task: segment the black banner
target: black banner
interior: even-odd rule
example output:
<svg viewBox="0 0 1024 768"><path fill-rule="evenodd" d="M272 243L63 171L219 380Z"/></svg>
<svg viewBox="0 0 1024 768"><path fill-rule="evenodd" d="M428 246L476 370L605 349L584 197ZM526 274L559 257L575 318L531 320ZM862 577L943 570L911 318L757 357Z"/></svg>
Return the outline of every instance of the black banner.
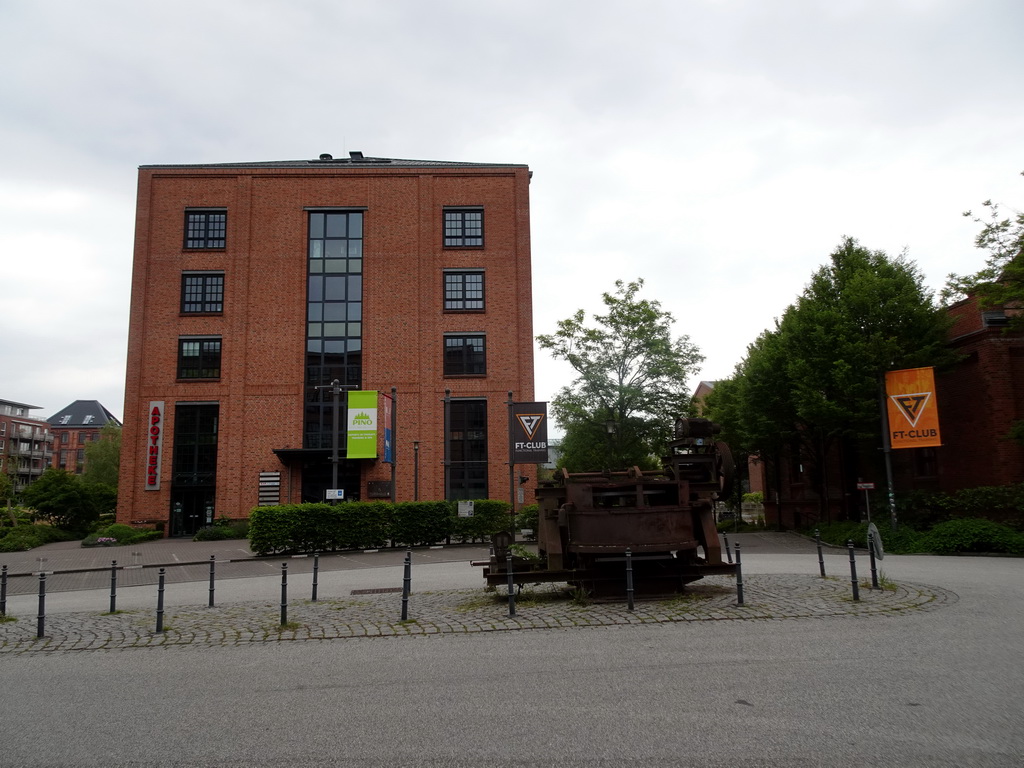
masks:
<svg viewBox="0 0 1024 768"><path fill-rule="evenodd" d="M532 403L512 403L513 415L511 427L512 460L513 464L526 463L544 463L548 461L547 424L546 402Z"/></svg>

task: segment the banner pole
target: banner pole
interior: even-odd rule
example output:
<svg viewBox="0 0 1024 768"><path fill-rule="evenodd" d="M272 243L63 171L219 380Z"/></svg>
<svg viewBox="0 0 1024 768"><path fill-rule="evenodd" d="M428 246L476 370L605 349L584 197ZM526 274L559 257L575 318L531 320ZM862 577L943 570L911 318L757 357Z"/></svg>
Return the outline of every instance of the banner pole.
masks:
<svg viewBox="0 0 1024 768"><path fill-rule="evenodd" d="M515 543L516 488L515 479L514 446L514 411L513 392L508 390L508 423L509 473L510 507L509 529L512 543Z"/></svg>
<svg viewBox="0 0 1024 768"><path fill-rule="evenodd" d="M897 527L897 517L895 501L893 475L891 457L892 450L884 373L879 380L879 390L881 417L881 424L883 444L883 452L887 481L887 489L891 520L891 527L895 531Z"/></svg>

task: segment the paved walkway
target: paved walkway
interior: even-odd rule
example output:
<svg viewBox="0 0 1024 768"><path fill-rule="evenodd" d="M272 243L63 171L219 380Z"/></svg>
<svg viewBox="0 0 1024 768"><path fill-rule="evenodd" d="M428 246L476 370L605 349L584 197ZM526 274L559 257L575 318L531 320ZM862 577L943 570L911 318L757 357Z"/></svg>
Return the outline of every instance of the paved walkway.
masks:
<svg viewBox="0 0 1024 768"><path fill-rule="evenodd" d="M813 543L788 534L750 534L733 537L747 554L778 554L779 564L797 564L801 573L745 573L743 605L738 604L735 578L712 576L690 586L685 594L668 600L637 601L632 612L622 603L589 603L576 600L565 585L540 585L524 590L517 600L515 617L510 617L507 596L478 588L415 590L416 584L476 583L467 562L479 555L479 547L417 550L414 589L407 606L409 620L402 621L402 598L395 568L404 559L404 549L321 557L321 568L340 570L379 568L360 583L379 585L369 589L321 589L318 602L311 602L308 578L291 584L283 627L279 587L275 585L283 560L311 571L311 558L262 560L250 556L241 558L244 568L259 567L258 576L238 585L240 594L262 598L234 600L212 608L189 605L168 607L163 616L163 632L156 632L156 591L147 588L146 608L136 601L129 610L109 615L103 592L80 593L94 609L54 612L44 618L44 637L37 638L38 619L32 598L25 593L10 615L17 620L0 623L0 654L41 654L69 651L109 651L137 647L193 645L216 646L274 642L681 622L806 620L826 617L893 618L906 613L933 610L957 600L956 594L937 587L911 583L889 584L877 591L868 588L867 564L863 562L859 602L852 599L849 572L840 570L842 559L832 554L828 572L841 575L823 579L818 575ZM154 542L138 548L150 560L176 554L178 565L166 568L179 581L201 581L206 578L208 558L221 556L243 542ZM85 562L74 549L51 546L34 552L49 564ZM109 581L109 565L91 575ZM194 565L182 564L180 557L195 555ZM354 575L334 574L351 586ZM144 571L155 576L152 566Z"/></svg>

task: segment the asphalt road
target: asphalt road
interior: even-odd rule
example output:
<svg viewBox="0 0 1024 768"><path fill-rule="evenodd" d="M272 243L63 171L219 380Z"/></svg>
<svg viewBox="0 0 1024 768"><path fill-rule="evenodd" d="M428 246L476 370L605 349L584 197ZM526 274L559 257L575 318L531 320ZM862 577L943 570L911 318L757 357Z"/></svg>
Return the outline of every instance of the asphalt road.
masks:
<svg viewBox="0 0 1024 768"><path fill-rule="evenodd" d="M1022 664L1024 561L1016 558L887 557L882 565L888 579L938 586L959 598L933 610L884 615L679 623L212 646L187 646L0 656L0 766L572 766L651 765L732 766L1017 766L1024 764L1024 670ZM744 544L745 574L817 571L817 559L796 542L790 554L769 554L777 545ZM477 576L464 562L424 566L417 571L445 589ZM393 566L347 572L380 581ZM828 564L842 578L842 553L829 555ZM234 581L262 590L260 577Z"/></svg>

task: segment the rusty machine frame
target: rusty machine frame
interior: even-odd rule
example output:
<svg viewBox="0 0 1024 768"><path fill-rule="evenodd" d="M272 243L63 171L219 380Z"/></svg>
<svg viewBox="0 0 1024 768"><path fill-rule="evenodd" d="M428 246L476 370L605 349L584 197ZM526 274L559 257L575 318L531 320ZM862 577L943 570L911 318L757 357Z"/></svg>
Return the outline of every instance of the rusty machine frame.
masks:
<svg viewBox="0 0 1024 768"><path fill-rule="evenodd" d="M708 574L735 574L735 565L723 563L712 502L729 495L735 469L728 446L714 438L721 428L705 418L680 418L675 423L674 437L660 471L643 471L635 467L626 470L578 473L560 472L553 481L542 484L536 492L539 509L537 539L539 559L512 557L512 579L514 583L564 582L598 596L622 593L627 549L630 553L633 581L638 594L669 594ZM507 584L511 534L503 532L493 536L493 553L483 572L488 585Z"/></svg>

